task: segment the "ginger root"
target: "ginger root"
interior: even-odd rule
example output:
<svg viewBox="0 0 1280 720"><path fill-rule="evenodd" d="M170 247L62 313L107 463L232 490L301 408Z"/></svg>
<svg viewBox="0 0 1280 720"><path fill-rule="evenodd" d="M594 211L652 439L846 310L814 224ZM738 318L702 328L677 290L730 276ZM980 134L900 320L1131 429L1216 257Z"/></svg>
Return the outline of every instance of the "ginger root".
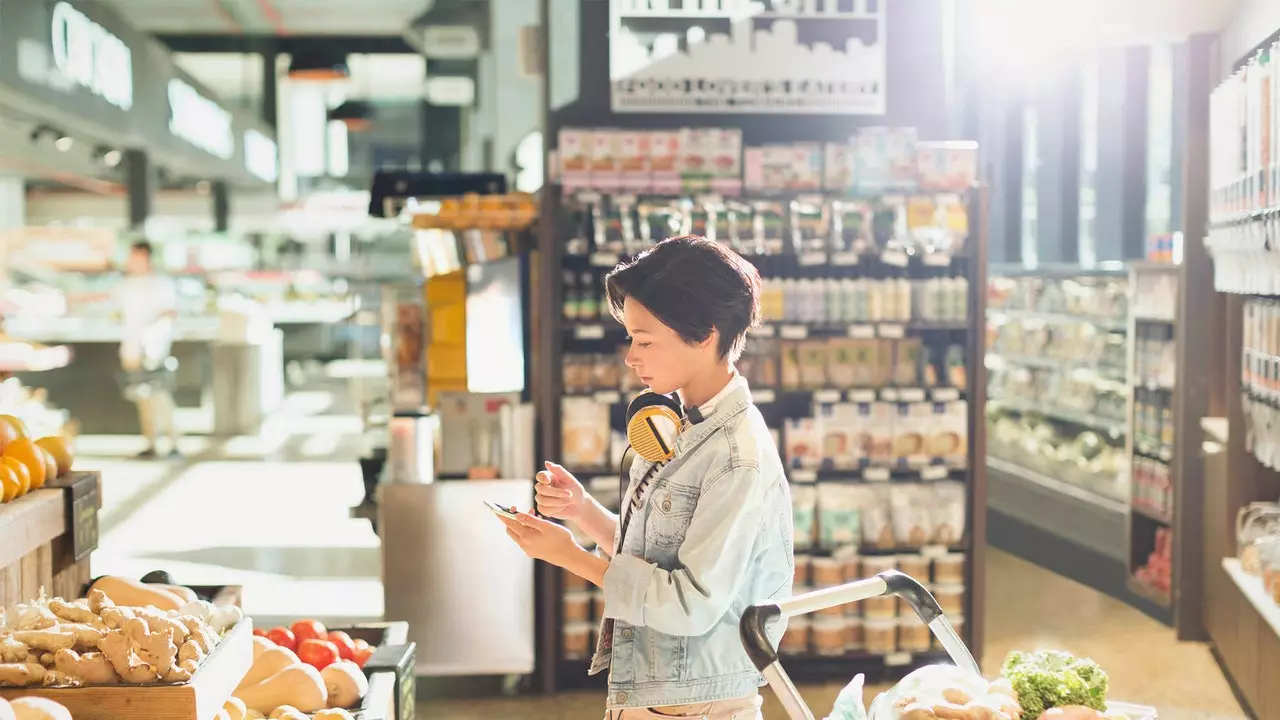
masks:
<svg viewBox="0 0 1280 720"><path fill-rule="evenodd" d="M101 652L93 652L80 654L73 650L61 650L54 654L54 666L57 671L73 678L84 684L101 685L111 685L120 683L120 679L108 659Z"/></svg>
<svg viewBox="0 0 1280 720"><path fill-rule="evenodd" d="M100 644L100 649L107 658L118 675L125 683L142 684L154 682L160 676L155 667L143 662L134 651L129 638L121 632L114 632L106 634Z"/></svg>
<svg viewBox="0 0 1280 720"><path fill-rule="evenodd" d="M75 637L74 648L81 652L86 651L96 650L100 641L106 632L105 628L101 629L88 624L64 624L57 627L60 631L71 631Z"/></svg>
<svg viewBox="0 0 1280 720"><path fill-rule="evenodd" d="M49 603L49 610L64 622L82 625L87 625L105 631L107 628L101 617L89 609L87 603L82 605L77 602L67 602L59 598L54 598Z"/></svg>
<svg viewBox="0 0 1280 720"><path fill-rule="evenodd" d="M177 620L187 627L190 633L190 639L194 640L199 647L202 653L206 655L212 650L217 641L217 637L203 621L193 616L186 615L177 617Z"/></svg>
<svg viewBox="0 0 1280 720"><path fill-rule="evenodd" d="M42 683L45 673L45 668L37 663L9 663L0 665L0 686L19 686L38 685Z"/></svg>
<svg viewBox="0 0 1280 720"><path fill-rule="evenodd" d="M87 598L89 610L93 613L101 615L103 609L117 607L113 601L101 590L96 588L89 591Z"/></svg>
<svg viewBox="0 0 1280 720"><path fill-rule="evenodd" d="M168 633L172 641L179 645L189 636L189 629L180 622L153 608L134 608L134 615L145 620L153 632L160 631Z"/></svg>
<svg viewBox="0 0 1280 720"><path fill-rule="evenodd" d="M49 652L55 652L61 649L70 649L76 644L76 636L74 632L54 628L46 630L21 630L13 633L13 638L31 648Z"/></svg>
<svg viewBox="0 0 1280 720"><path fill-rule="evenodd" d="M78 687L83 684L81 680L58 670L50 670L46 669L42 684L46 687L55 687L59 688L74 687Z"/></svg>
<svg viewBox="0 0 1280 720"><path fill-rule="evenodd" d="M102 608L99 614L106 627L111 630L121 630L129 619L135 618L135 614L132 609L112 606Z"/></svg>
<svg viewBox="0 0 1280 720"><path fill-rule="evenodd" d="M200 648L200 646L195 639L187 639L180 647L178 653L178 659L180 663L191 662L197 664L203 660L206 654Z"/></svg>
<svg viewBox="0 0 1280 720"><path fill-rule="evenodd" d="M14 631L33 630L40 630L53 627L59 623L59 619L46 606L36 602L15 605L14 613L8 619L9 625Z"/></svg>
<svg viewBox="0 0 1280 720"><path fill-rule="evenodd" d="M138 657L148 665L154 667L159 676L166 676L174 664L177 653L177 649L169 635L163 632L155 632L150 629L147 622L138 616L127 621L123 632L131 642Z"/></svg>

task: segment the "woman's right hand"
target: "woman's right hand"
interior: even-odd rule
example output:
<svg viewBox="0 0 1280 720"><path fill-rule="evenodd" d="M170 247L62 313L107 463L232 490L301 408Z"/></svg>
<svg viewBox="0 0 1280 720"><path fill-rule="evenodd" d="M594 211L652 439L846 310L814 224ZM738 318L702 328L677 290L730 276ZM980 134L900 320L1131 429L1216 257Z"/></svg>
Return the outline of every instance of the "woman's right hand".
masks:
<svg viewBox="0 0 1280 720"><path fill-rule="evenodd" d="M562 466L548 461L544 463L546 469L538 473L535 489L536 508L542 516L564 520L575 520L580 517L589 497L581 483Z"/></svg>

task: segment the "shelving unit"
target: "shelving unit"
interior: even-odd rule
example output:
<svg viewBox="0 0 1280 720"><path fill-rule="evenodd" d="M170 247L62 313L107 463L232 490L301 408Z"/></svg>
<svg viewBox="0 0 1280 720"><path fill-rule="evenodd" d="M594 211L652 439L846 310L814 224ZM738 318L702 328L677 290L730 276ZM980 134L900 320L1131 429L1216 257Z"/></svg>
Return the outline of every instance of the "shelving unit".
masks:
<svg viewBox="0 0 1280 720"><path fill-rule="evenodd" d="M769 253L740 252L759 269L771 293L788 277L831 289L846 280L912 281L912 312L862 318L795 316L785 308L810 306L783 291L781 298L764 298L766 322L753 330L739 368L751 384L755 402L778 437L797 504L796 517L801 527L813 527L824 496L848 487L872 500L866 511L887 515L898 498L931 497L949 483L959 492L962 535L951 542L868 543L861 537L823 545L816 533L797 538L798 588L808 586L811 559L840 557L845 569L836 582L897 565L928 580L935 556L965 558L952 613L972 647L980 647L984 485L984 427L985 371L981 362L982 330L970 318L982 316L985 302L985 192L974 189L964 202L970 228L962 251L939 257L897 255L879 248L861 256L839 256L825 246L800 253L788 245ZM620 362L626 334L602 305L603 275L626 254L595 248L579 220L593 214L587 206L612 202L610 193L564 191L555 204L559 241L543 247L559 254L560 303L544 307L542 337L556 338L555 353L540 360L562 371L557 379L566 401L609 421L615 436L565 447L564 438L582 436L577 428L568 431L562 402L541 417L556 437L551 445L544 436L544 455L560 459L598 492L618 493L625 402L640 389ZM880 676L897 674L939 656L927 638L898 645L896 608L885 620L870 620L874 628L894 627L894 643L869 653L863 638L828 654L819 653L814 626L797 621L803 640L789 637L788 670L799 679L846 679L858 671ZM601 596L553 569L545 569L542 618L555 629L554 686L559 689L602 684L605 677L585 677L593 637L583 643L583 628L595 630ZM963 313L939 319L921 295L926 280L963 278ZM905 446L924 442L929 428L954 434L959 445L949 457L933 457ZM851 455L824 454L822 432L813 426L827 427L827 438L862 439ZM871 352L870 359L908 357L908 371L887 361L882 372L855 376L852 372L868 363L858 352ZM916 411L926 413L918 439L890 430L895 417L914 423ZM625 203L670 202L673 198L628 195ZM851 639L864 625L860 614L844 620ZM815 433L810 443L796 440L803 433ZM822 204L848 197L825 195ZM595 420L584 420L578 427L595 427ZM964 624L973 617L978 628Z"/></svg>

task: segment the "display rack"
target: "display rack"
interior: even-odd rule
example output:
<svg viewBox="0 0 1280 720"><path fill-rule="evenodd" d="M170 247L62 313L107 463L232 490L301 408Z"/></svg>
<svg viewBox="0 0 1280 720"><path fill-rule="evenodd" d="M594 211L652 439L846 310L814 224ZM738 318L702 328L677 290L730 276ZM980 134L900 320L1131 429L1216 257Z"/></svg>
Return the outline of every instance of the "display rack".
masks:
<svg viewBox="0 0 1280 720"><path fill-rule="evenodd" d="M988 468L989 541L997 547L1134 605L1147 602L1128 589L1130 488L1129 435L1130 296L1129 271L1116 262L1092 270L1074 266L992 267L987 318L989 342L986 361L990 375Z"/></svg>
<svg viewBox="0 0 1280 720"><path fill-rule="evenodd" d="M650 213L682 205L689 210L683 232L716 233L758 268L765 279L764 324L752 331L739 369L751 384L755 402L777 436L792 487L797 533L797 587L832 584L894 567L934 581L934 588L972 646L979 642L981 610L983 523L983 464L985 375L981 360L981 318L985 302L985 193L979 190L956 196L970 227L958 252L918 252L874 242L852 254L831 245L827 231L810 236L810 243L750 244L726 237L715 210L749 201L692 193L661 196L567 190L557 201L560 241L544 246L562 269L560 303L543 317L558 345L541 360L563 371L556 381L564 393L542 420L558 436L543 448L590 485L599 498L619 498L625 403L639 388L621 363L625 331L610 317L602 299L604 273L639 247L611 247L611 237ZM929 638L898 632L901 612L892 604L855 617L835 616L794 623L783 645L792 673L807 679L845 679L855 672L895 673L935 657ZM549 569L541 619L555 629L555 685L559 690L604 680L585 676L602 597L576 579ZM778 228L799 226L795 212L831 219L832 203L854 203L848 195L774 193L765 202L781 209ZM882 203L885 239L906 228L906 198L940 195L923 192L866 198ZM697 207L710 208L710 215L699 218Z"/></svg>

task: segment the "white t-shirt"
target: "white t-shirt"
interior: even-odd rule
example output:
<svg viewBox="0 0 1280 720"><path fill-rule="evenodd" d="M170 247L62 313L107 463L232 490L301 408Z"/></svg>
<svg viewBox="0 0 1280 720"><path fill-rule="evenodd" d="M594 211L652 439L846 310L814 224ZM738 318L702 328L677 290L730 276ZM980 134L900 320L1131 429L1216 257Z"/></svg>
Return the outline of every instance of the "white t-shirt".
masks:
<svg viewBox="0 0 1280 720"><path fill-rule="evenodd" d="M121 360L139 362L158 362L168 357L172 348L173 333L172 318L166 315L177 310L177 290L172 278L156 274L127 276L118 287L116 293L122 316L123 332L120 352Z"/></svg>

